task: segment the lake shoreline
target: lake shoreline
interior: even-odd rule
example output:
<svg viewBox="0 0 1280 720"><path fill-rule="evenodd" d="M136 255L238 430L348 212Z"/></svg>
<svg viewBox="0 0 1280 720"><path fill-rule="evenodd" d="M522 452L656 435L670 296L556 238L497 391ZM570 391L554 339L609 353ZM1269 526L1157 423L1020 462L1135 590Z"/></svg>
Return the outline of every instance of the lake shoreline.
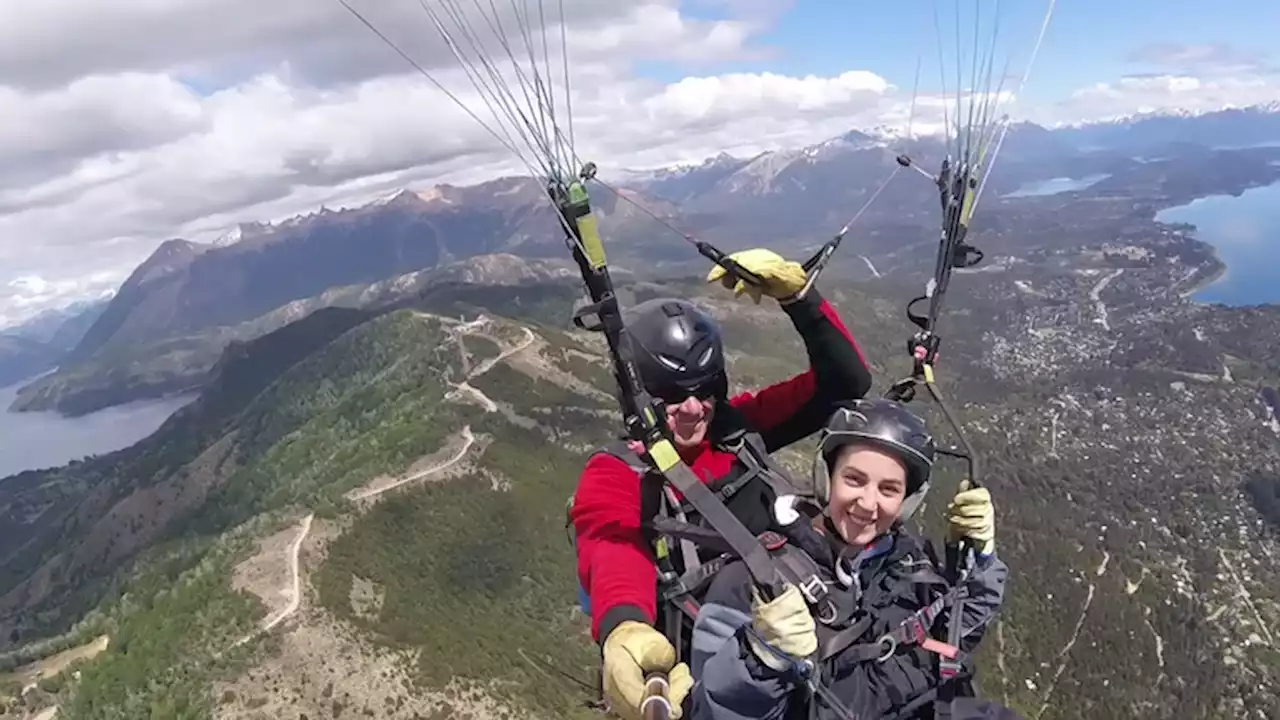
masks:
<svg viewBox="0 0 1280 720"><path fill-rule="evenodd" d="M1238 195L1218 193L1197 198L1190 202L1157 210L1153 219L1159 224L1179 226L1183 239L1207 250L1210 260L1196 264L1194 272L1199 275L1188 287L1178 291L1179 299L1203 306L1218 305L1236 308L1280 306L1280 278L1274 274L1273 249L1280 245L1280 186L1278 182L1249 188Z"/></svg>
<svg viewBox="0 0 1280 720"><path fill-rule="evenodd" d="M15 396L20 382L0 388L0 437L5 441L0 447L0 483L22 472L56 469L74 461L107 454L129 447L151 435L174 415L199 397L198 393L177 394L160 399L146 399L123 404L79 416L71 417L52 411L17 412L8 410L10 396Z"/></svg>
<svg viewBox="0 0 1280 720"><path fill-rule="evenodd" d="M1229 270L1228 266L1221 256L1217 247L1197 237L1191 237L1191 239L1208 247L1216 267L1214 271L1197 281L1188 289L1179 293L1180 298L1198 305L1206 306L1224 303L1215 301L1198 300L1192 297L1227 277Z"/></svg>

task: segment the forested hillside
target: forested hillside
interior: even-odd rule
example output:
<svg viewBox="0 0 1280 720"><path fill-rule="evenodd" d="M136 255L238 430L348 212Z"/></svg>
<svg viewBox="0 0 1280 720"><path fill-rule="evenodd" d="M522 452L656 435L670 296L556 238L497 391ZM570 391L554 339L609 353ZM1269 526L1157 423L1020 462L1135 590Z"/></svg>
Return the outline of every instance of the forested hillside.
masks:
<svg viewBox="0 0 1280 720"><path fill-rule="evenodd" d="M379 314L339 311L229 350L219 382L157 435L118 457L20 479L33 522L6 525L26 550L9 555L6 600L44 596L21 616L30 631L68 629L64 647L107 633L111 647L51 696L71 718L133 718L144 708L180 718L355 717L590 717L586 691L547 666L590 683L596 660L579 610L563 511L586 452L619 430L602 338L565 329L576 286L568 280L499 288L454 284L429 288L414 303ZM983 479L998 499L999 550L1014 570L1004 619L980 652L983 692L1040 719L1271 716L1280 680L1272 629L1278 620L1274 536L1263 529L1268 485L1280 465L1275 435L1262 421L1256 386L1199 377L1178 363L1228 356L1237 375L1270 378L1269 361L1235 342L1240 320L1210 315L1196 321L1205 346L1193 353L1151 320L1129 327L1130 342L1146 342L1143 356L1121 355L1099 323L1059 325L1091 354L1050 353L1048 334L988 310L1007 306L1021 281L1073 303L1096 285L1096 278L1033 274L997 277L956 298L939 375L985 458ZM768 301L757 306L695 281L626 286L625 303L661 294L693 295L724 323L735 387L756 387L804 369L804 350L784 314ZM824 283L875 369L878 393L907 371L899 291L871 284ZM935 536L958 470L947 467L922 517ZM781 455L796 471L806 471L808 440ZM76 542L43 544L56 528ZM924 397L914 405L941 423ZM1130 311L1112 313L1111 323L1129 322ZM112 476L100 494L84 490Z"/></svg>

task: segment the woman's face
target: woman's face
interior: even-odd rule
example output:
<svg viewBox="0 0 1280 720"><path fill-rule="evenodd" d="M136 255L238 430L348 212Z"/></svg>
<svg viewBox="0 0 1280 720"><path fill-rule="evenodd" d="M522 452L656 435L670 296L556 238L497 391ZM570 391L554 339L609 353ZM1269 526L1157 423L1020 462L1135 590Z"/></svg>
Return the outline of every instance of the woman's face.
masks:
<svg viewBox="0 0 1280 720"><path fill-rule="evenodd" d="M834 463L830 477L830 494L827 511L834 525L844 540L851 545L865 545L887 531L900 516L906 489L906 469L903 463L895 457L871 445L852 443L841 449Z"/></svg>

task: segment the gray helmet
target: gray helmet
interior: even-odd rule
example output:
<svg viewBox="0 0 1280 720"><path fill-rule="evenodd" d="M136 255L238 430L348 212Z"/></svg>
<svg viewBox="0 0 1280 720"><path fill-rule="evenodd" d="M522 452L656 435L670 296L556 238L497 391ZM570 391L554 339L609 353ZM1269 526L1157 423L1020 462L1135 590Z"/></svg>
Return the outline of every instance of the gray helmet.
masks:
<svg viewBox="0 0 1280 720"><path fill-rule="evenodd" d="M829 499L829 481L832 465L840 449L853 442L870 443L894 455L904 463L907 471L907 497L919 496L903 505L903 518L909 517L917 508L929 483L930 474L936 455L935 443L923 419L907 410L902 404L884 399L858 399L841 404L832 415L823 431L815 454L812 472L815 494L823 504Z"/></svg>
<svg viewBox="0 0 1280 720"><path fill-rule="evenodd" d="M647 391L668 402L678 402L691 395L703 398L723 399L728 389L722 340L718 326L708 314L689 301L675 298L655 298L640 303L624 311L623 321L632 339L639 373Z"/></svg>

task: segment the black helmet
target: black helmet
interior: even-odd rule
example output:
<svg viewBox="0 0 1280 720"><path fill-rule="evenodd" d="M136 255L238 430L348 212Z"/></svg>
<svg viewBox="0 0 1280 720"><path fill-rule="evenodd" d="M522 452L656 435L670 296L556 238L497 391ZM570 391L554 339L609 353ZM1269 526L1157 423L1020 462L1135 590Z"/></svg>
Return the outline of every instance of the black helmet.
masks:
<svg viewBox="0 0 1280 720"><path fill-rule="evenodd" d="M840 449L853 441L869 442L896 456L905 464L907 471L907 496L913 495L927 486L936 453L935 443L924 421L897 402L884 399L858 399L840 405L830 418L821 435L813 464L813 480L817 496L825 503L829 495L829 479L832 465ZM908 515L916 509L914 503L904 515Z"/></svg>
<svg viewBox="0 0 1280 720"><path fill-rule="evenodd" d="M719 328L709 315L688 301L674 298L656 298L638 304L624 311L624 323L631 338L639 372L648 392L668 402L679 402L691 395L701 398L723 399L728 391L722 342Z"/></svg>

